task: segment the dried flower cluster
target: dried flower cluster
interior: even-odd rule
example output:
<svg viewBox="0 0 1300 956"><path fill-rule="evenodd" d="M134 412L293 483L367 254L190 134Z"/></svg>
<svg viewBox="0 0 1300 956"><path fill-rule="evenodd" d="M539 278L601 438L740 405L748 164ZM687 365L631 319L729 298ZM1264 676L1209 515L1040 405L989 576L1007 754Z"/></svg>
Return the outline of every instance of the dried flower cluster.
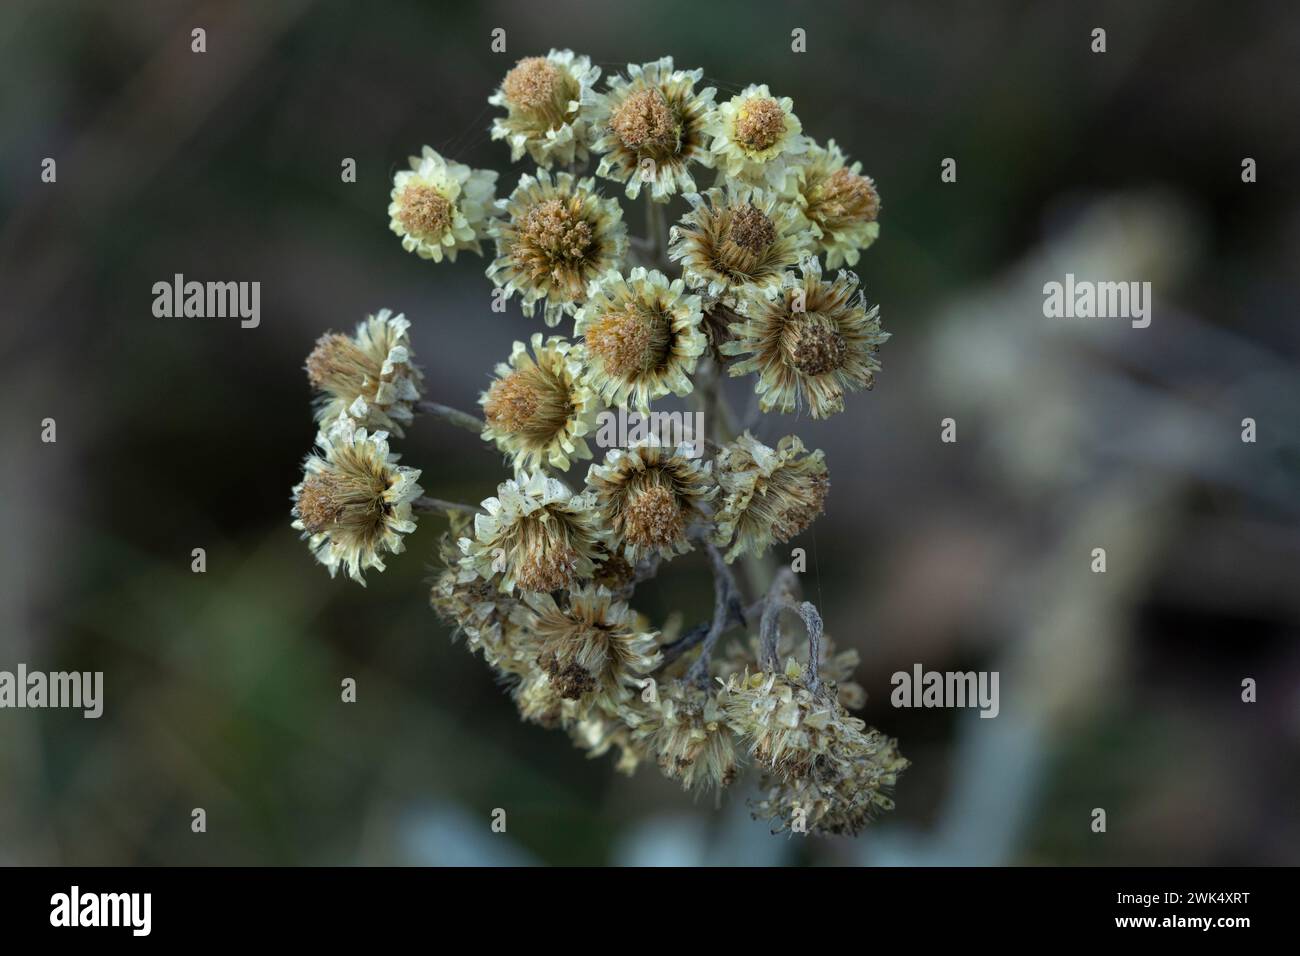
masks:
<svg viewBox="0 0 1300 956"><path fill-rule="evenodd" d="M905 763L892 741L850 714L867 696L851 677L857 654L835 651L812 604L798 600L796 574L775 564L774 546L793 540L820 515L830 487L825 457L790 434L768 445L728 409L720 375L750 376L761 412L806 412L818 419L843 411L845 394L872 387L885 334L852 273L822 271L853 264L877 236L880 201L873 182L830 140L824 148L807 137L790 101L754 84L727 99L666 57L605 79L584 55L556 51L518 61L488 100L500 110L490 134L509 143L512 161L532 161L508 196L496 198L496 172L471 169L427 147L394 177L388 218L404 249L435 262L494 246L486 274L504 298L552 328L571 318L572 335L536 333L514 345L479 397L482 418L425 400L404 317L381 310L349 334L326 334L305 363L317 400L318 439L293 496L293 521L320 562L363 583L364 570L384 570L383 555L400 552L421 510L449 518L430 599L436 612L505 679L523 719L563 730L594 757L616 750L620 772L649 762L690 791L722 790L750 763L762 774L755 813L792 832L855 833L881 808ZM418 412L473 430L502 454L514 473L477 507L422 497L418 471L398 464L387 437L402 437ZM656 627L630 604L664 562L702 552L713 578L714 615L694 628ZM689 400L707 425L689 441L602 441L601 411L652 413L654 403L671 395ZM646 207L647 236L630 237L618 197L601 193L602 179ZM753 594L744 593L731 566L744 559ZM676 202L681 216L669 229L664 212Z"/></svg>

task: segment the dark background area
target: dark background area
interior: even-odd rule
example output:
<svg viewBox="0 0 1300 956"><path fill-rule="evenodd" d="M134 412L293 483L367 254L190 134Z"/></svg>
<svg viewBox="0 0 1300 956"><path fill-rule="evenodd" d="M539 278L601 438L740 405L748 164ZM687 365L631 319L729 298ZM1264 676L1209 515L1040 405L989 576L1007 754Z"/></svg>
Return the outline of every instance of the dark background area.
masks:
<svg viewBox="0 0 1300 956"><path fill-rule="evenodd" d="M0 363L4 378L0 668L104 670L106 711L98 722L67 711L0 711L0 863L814 863L1295 864L1300 856L1300 587L1300 206L1300 17L1291 3L634 3L18 2L0 7ZM489 140L489 95L515 60L559 47L587 54L608 74L667 53L728 96L754 81L791 98L809 136L835 140L875 178L884 201L881 236L856 269L890 333L876 387L825 423L769 415L758 434L771 442L791 430L826 453L833 483L826 516L798 541L814 558L805 583L838 643L860 649L867 721L894 735L913 764L896 790L898 808L857 840L785 840L747 819L748 778L713 808L645 769L629 780L573 749L563 735L522 724L483 664L450 641L425 600L440 521L424 519L405 554L363 588L325 575L289 526L289 494L314 433L302 361L317 336L384 307L407 313L431 398L468 409L513 341L542 328L540 320L492 313L484 258L435 265L402 251L385 215L392 173L425 143L459 161L500 171L499 196L529 167ZM499 457L470 435L419 420L399 447L430 495L476 502L506 476ZM891 708L889 676L914 665L1001 672L1001 716ZM1041 285L1069 273L1154 283L1153 324L1043 318ZM152 285L175 275L262 283L262 324L152 316ZM677 560L635 602L654 620L703 618L712 596L701 556ZM340 703L339 680L357 678L358 703ZM1107 574L1090 573L1092 547L1108 549ZM192 807L207 809L208 833L190 833ZM943 417L958 421L956 445L938 441ZM58 183L40 182L42 158L58 159ZM940 182L942 158L958 159L958 182ZM1259 681L1259 703L1241 703L1244 677ZM808 54L790 52L792 28L807 30ZM1259 182L1241 182L1242 157L1257 159ZM39 442L43 418L57 419L57 444ZM508 833L489 832L495 807L508 810ZM358 182L340 182L342 158L357 159ZM190 573L193 547L206 548L208 572ZM189 51L194 26L207 29L207 53ZM492 28L507 30L507 53L489 51ZM1107 29L1107 53L1089 52L1095 26ZM1239 440L1245 416L1258 421L1258 443ZM1107 833L1089 830L1095 807L1107 809Z"/></svg>

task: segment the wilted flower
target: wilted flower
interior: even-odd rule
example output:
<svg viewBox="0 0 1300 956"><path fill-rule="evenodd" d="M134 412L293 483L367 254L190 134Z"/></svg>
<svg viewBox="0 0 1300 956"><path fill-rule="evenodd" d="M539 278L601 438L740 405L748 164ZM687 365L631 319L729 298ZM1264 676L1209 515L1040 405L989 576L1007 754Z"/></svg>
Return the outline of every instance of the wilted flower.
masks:
<svg viewBox="0 0 1300 956"><path fill-rule="evenodd" d="M591 458L591 452L584 438L594 424L597 400L592 390L585 384L583 364L570 343L555 335L544 342L541 332L531 337L532 357L523 342L515 341L508 362L496 365L494 381L479 399L484 410L485 426L481 437L494 442L500 450L512 456L516 471L546 466L568 470L571 458Z"/></svg>
<svg viewBox="0 0 1300 956"><path fill-rule="evenodd" d="M538 471L499 484L497 496L481 502L486 514L475 515L473 538L461 537L462 565L468 577L497 578L500 591L509 592L516 586L525 591L549 591L574 585L579 579L589 579L593 572L593 558L605 533L600 527L593 494L573 494L565 484Z"/></svg>
<svg viewBox="0 0 1300 956"><path fill-rule="evenodd" d="M486 226L493 207L497 175L496 171L474 170L466 165L445 159L430 147L425 146L420 157L409 157L410 169L396 172L389 209L390 229L402 238L402 248L416 253L422 258L440 262L444 255L454 263L458 251L467 250L482 254L480 240L485 237Z"/></svg>
<svg viewBox="0 0 1300 956"><path fill-rule="evenodd" d="M803 225L816 240L816 252L826 254L826 268L836 268L843 264L856 266L861 251L870 246L879 235L880 198L873 180L861 173L861 162L856 162L846 168L844 155L833 139L823 148L813 143L797 169L798 175L790 178L789 185L803 218Z"/></svg>
<svg viewBox="0 0 1300 956"><path fill-rule="evenodd" d="M696 186L688 167L693 161L709 167L713 164L705 145L704 120L714 106L715 88L694 91L704 71L674 71L671 56L644 65L628 64L628 77L614 76L606 78L609 89L603 93L589 92L585 102L593 132L593 150L603 154L597 174L626 184L626 196L636 199L643 185L648 185L653 199L664 202L675 192L693 192Z"/></svg>
<svg viewBox="0 0 1300 956"><path fill-rule="evenodd" d="M588 714L570 726L569 733L575 745L587 751L589 758L597 758L607 754L614 747L618 747L618 758L615 763L615 770L626 775L633 774L642 761L648 757L644 744L636 740L633 735L633 728L624 718L611 715L597 708L592 708Z"/></svg>
<svg viewBox="0 0 1300 956"><path fill-rule="evenodd" d="M634 739L643 743L666 776L681 782L683 789L697 792L725 788L737 777L740 763L733 736L728 726L716 695L687 681L669 681L661 689L657 710L634 730Z"/></svg>
<svg viewBox="0 0 1300 956"><path fill-rule="evenodd" d="M817 674L825 687L834 686L838 703L848 710L856 710L865 706L867 699L866 689L854 680L853 674L861 661L855 648L838 649L830 634L823 633L820 642L820 663ZM739 675L758 666L760 647L759 635L754 634L744 641L735 641L728 646L726 653L716 664L710 674L725 684L734 675ZM809 654L809 645L802 633L795 630L779 629L775 656L779 660L788 660L792 658L802 667L806 666Z"/></svg>
<svg viewBox="0 0 1300 956"><path fill-rule="evenodd" d="M316 418L324 430L344 413L369 430L382 429L398 437L404 435L402 426L411 423L413 405L420 399L423 383L422 373L414 366L408 332L410 323L402 314L394 315L386 308L360 322L353 337L330 332L319 339L305 362L310 384L321 393L317 401Z"/></svg>
<svg viewBox="0 0 1300 956"><path fill-rule="evenodd" d="M716 544L730 546L725 556L728 563L743 554L761 555L774 543L786 543L810 525L820 513L829 487L828 473L821 450L808 454L798 436L785 436L773 450L746 432L722 450L714 461L715 475L724 494L717 516Z"/></svg>
<svg viewBox="0 0 1300 956"><path fill-rule="evenodd" d="M332 578L341 567L358 583L365 584L362 571L373 568L383 572L382 552L401 553L404 549L403 536L416 528L411 505L423 492L416 482L420 474L419 470L395 464L399 456L390 453L385 431L370 433L345 415L316 437L321 454L310 454L304 463L304 480L293 489L293 527L302 532L316 558L329 569Z"/></svg>
<svg viewBox="0 0 1300 956"><path fill-rule="evenodd" d="M891 810L894 804L888 793L896 784L898 775L910 765L897 751L897 742L870 728L816 762L804 777L789 777L767 774L760 783L766 795L752 805L755 818L770 820L778 824L775 832L786 830L819 834L856 835L881 811Z"/></svg>
<svg viewBox="0 0 1300 956"><path fill-rule="evenodd" d="M680 263L687 286L704 292L708 299L734 307L741 287L750 286L759 291L779 286L786 271L811 250L807 233L801 229L798 208L775 193L745 185L729 184L685 197L693 207L671 231L669 258Z"/></svg>
<svg viewBox="0 0 1300 956"><path fill-rule="evenodd" d="M703 505L713 499L717 491L709 462L690 457L684 448L672 449L655 445L639 445L629 449L611 448L602 464L592 464L586 480L594 493L603 526L611 530L627 561L634 565L641 560L655 554L668 558L692 549L687 534L691 522L704 516Z"/></svg>
<svg viewBox="0 0 1300 956"><path fill-rule="evenodd" d="M610 271L589 287L587 300L575 317L575 335L583 336L588 367L587 383L609 404L624 405L634 404L642 411L648 410L650 401L667 394L685 395L692 390L691 376L707 343L700 327L702 317L700 296L686 294L683 280L670 281L661 272L635 267L625 279L618 271Z"/></svg>
<svg viewBox="0 0 1300 956"><path fill-rule="evenodd" d="M445 567L434 579L430 594L430 603L441 619L453 628L453 635L463 634L470 650L481 653L488 664L503 673L524 676L532 670L536 653L511 617L519 602L513 595L501 593L496 581L465 574L459 563L461 555L455 539L468 531L472 519L466 515L454 514L450 516L451 531L440 538L438 551Z"/></svg>
<svg viewBox="0 0 1300 956"><path fill-rule="evenodd" d="M506 219L493 221L491 231L496 241L497 256L486 273L508 298L519 291L523 313L532 316L535 304L542 301L544 322L555 327L565 312L572 312L585 300L588 283L621 264L627 248L626 228L618 202L595 194L593 178L578 179L563 171L554 177L539 168L536 177L523 175L511 196L497 204Z"/></svg>
<svg viewBox="0 0 1300 956"><path fill-rule="evenodd" d="M530 635L538 651L537 664L549 678L553 689L562 699L583 703L582 712L593 702L609 710L630 696L630 688L660 663L656 633L641 631L633 612L606 589L598 586L571 587L564 602L557 602L549 593L528 594L516 615L519 623Z"/></svg>
<svg viewBox="0 0 1300 956"><path fill-rule="evenodd" d="M514 687L512 696L522 719L549 729L570 726L578 717L575 701L566 700L561 696L547 674L535 665Z"/></svg>
<svg viewBox="0 0 1300 956"><path fill-rule="evenodd" d="M790 167L808 148L807 138L803 136L801 123L792 111L793 101L788 97L774 98L765 84L750 86L715 109L706 120L706 128L712 137L710 148L715 167L721 176L757 185L765 183L779 190L784 188Z"/></svg>
<svg viewBox="0 0 1300 956"><path fill-rule="evenodd" d="M506 75L501 86L488 100L491 105L505 107L508 115L494 118L491 130L492 140L505 139L510 145L512 162L520 160L526 151L538 166L549 169L554 162L565 165L586 161L588 155L589 125L580 103L600 75L599 67L592 66L588 57L576 55L570 50L553 50L545 57L522 58Z"/></svg>
<svg viewBox="0 0 1300 956"><path fill-rule="evenodd" d="M775 773L788 777L804 777L819 759L835 753L835 748L855 744L865 729L864 722L848 714L829 689L812 689L804 682L804 667L791 657L781 672L756 671L730 675L723 687L722 702L729 725L737 734L750 743L750 752L757 762Z"/></svg>
<svg viewBox="0 0 1300 956"><path fill-rule="evenodd" d="M822 281L820 264L812 257L802 263L802 278L788 272L779 287L766 293L744 290L737 308L745 320L730 327L735 339L723 345L720 350L728 356L750 356L728 368L733 377L757 371L756 389L762 411L793 412L806 402L812 418L819 419L843 410L843 393L871 387L880 365L874 354L889 335L881 330L877 306L867 310L855 274L841 270L834 280Z"/></svg>

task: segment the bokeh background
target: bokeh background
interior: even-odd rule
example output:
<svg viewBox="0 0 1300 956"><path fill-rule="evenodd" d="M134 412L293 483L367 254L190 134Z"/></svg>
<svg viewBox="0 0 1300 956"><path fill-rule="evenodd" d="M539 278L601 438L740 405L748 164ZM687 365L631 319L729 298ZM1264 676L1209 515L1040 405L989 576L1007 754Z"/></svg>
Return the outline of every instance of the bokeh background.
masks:
<svg viewBox="0 0 1300 956"><path fill-rule="evenodd" d="M0 6L0 336L5 450L0 456L0 668L104 670L106 711L98 722L67 711L0 711L0 863L175 864L679 863L824 864L1275 864L1300 862L1300 281L1300 70L1300 17L1289 3L605 3L85 2L11 0ZM883 197L882 235L858 268L891 333L876 387L828 422L767 418L758 433L770 441L791 430L827 453L833 486L825 517L799 541L813 559L804 583L840 645L858 647L869 722L896 736L913 764L895 793L899 807L857 840L772 837L746 814L747 778L715 806L688 798L649 767L629 780L573 749L562 734L522 724L483 664L450 641L425 600L440 521L425 519L406 554L364 588L326 576L288 525L289 492L314 433L302 360L317 336L384 306L407 313L433 398L470 409L494 364L539 323L491 311L483 259L435 265L403 252L386 225L391 174L425 142L459 161L500 170L503 193L525 167L488 139L488 95L515 59L557 46L587 53L608 72L667 53L727 94L755 81L791 97L809 135L835 139L875 177ZM430 495L475 502L505 476L499 457L465 434L426 420L400 446ZM1043 318L1041 284L1069 273L1154 283L1153 324ZM889 676L914 665L1001 672L1001 716L891 708ZM262 322L153 318L151 286L174 275L262 282ZM701 556L677 560L635 602L652 617L704 618L712 590ZM39 182L43 157L58 158L58 184ZM1108 29L1108 53L1089 52L1092 27ZM1108 549L1107 574L1089 572L1092 547ZM340 680L357 678L359 702L340 703ZM942 158L958 159L958 183L940 183ZM190 833L191 808L207 810L208 834ZM192 27L207 29L207 54L190 53ZM489 52L492 28L507 29L508 53ZM358 183L340 182L341 158L357 159ZM191 548L207 549L207 573L190 573ZM1259 182L1241 182L1241 158L1258 160ZM957 420L958 443L939 442L943 417ZM790 52L792 28L807 30L808 54ZM39 442L44 417L57 419L57 444ZM1240 441L1242 418L1258 421L1258 442ZM508 810L507 834L488 829L496 807ZM1244 677L1258 681L1258 703L1240 701ZM1107 833L1089 829L1095 807L1107 809Z"/></svg>

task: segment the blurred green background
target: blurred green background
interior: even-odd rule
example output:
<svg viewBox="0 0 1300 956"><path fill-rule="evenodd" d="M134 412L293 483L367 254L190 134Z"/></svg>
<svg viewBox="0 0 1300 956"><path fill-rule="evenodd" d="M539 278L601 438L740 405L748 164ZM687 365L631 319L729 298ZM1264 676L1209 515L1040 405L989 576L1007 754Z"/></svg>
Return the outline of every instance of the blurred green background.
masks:
<svg viewBox="0 0 1300 956"><path fill-rule="evenodd" d="M104 670L106 711L98 722L69 711L0 711L0 864L846 863L1261 864L1300 863L1300 362L1300 205L1300 15L1287 3L635 3L15 2L0 6L0 362L4 371L0 668ZM462 162L500 170L503 195L525 168L489 139L487 97L514 60L554 47L586 53L608 73L668 53L727 95L754 81L793 98L806 133L860 158L883 194L882 235L857 268L890 333L876 387L828 422L769 417L758 431L769 442L792 430L827 453L833 483L826 516L798 542L814 558L804 584L838 643L860 649L869 722L896 736L913 766L900 780L897 809L857 840L776 839L746 814L747 778L721 801L693 801L648 767L629 780L573 749L562 734L523 725L481 661L451 643L425 601L440 520L424 519L405 554L363 588L327 577L289 527L289 493L314 433L302 361L317 336L385 306L408 314L432 399L470 409L494 364L541 322L492 312L482 259L435 265L403 252L386 225L391 174L425 143ZM468 435L425 420L399 446L430 495L476 502L506 476L499 457ZM1153 325L1044 319L1041 285L1069 272L1154 282ZM1001 715L892 709L889 676L914 665L1001 672ZM151 286L174 275L262 282L262 326L245 331L235 319L154 319ZM634 603L653 618L703 619L712 603L710 579L699 555L675 561ZM58 158L58 184L39 182L45 156ZM939 443L943 417L958 421L958 444ZM958 159L958 183L940 183L942 158ZM342 678L357 678L358 703L340 703ZM1096 546L1108 549L1108 574L1088 571ZM1242 678L1258 680L1259 703L1240 702ZM208 833L190 833L192 807L208 811ZM1094 26L1108 29L1105 55L1088 50ZM207 29L207 54L189 52L194 26ZM58 443L38 441L44 417L57 419ZM507 54L489 51L492 28L507 29ZM358 183L340 182L342 158L357 159ZM1244 156L1258 160L1259 182L1241 183ZM190 573L193 547L207 549L208 572ZM807 30L808 53L790 52L792 28ZM1245 416L1258 421L1258 443L1239 441ZM1089 830L1094 807L1107 809L1107 834ZM488 829L496 807L508 811L507 834Z"/></svg>

